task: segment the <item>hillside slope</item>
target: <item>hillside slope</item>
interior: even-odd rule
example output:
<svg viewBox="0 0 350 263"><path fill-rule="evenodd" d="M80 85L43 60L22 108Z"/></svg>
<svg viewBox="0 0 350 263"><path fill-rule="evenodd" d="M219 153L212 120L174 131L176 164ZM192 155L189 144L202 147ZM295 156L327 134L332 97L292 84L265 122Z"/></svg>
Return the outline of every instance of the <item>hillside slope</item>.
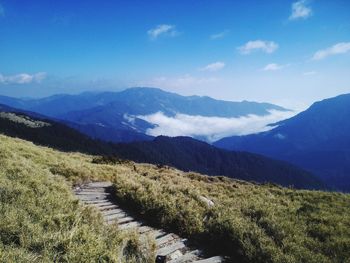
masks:
<svg viewBox="0 0 350 263"><path fill-rule="evenodd" d="M333 98L314 103L310 108L290 119L278 123L279 126L267 132L253 135L230 137L222 139L215 143L215 146L230 150L243 150L266 155L271 157L288 161L300 166L313 172L334 188L346 191L350 191L350 121L350 93Z"/></svg>
<svg viewBox="0 0 350 263"><path fill-rule="evenodd" d="M150 142L138 142L127 144L118 144L116 150L119 156L138 162L144 162L156 164L169 165L185 171L195 171L206 174L213 175L223 175L228 177L264 183L265 182L271 182L286 186L293 186L297 188L318 189L323 187L321 183L311 174L287 163L270 159L260 155L253 154L246 152L233 152L222 150L200 141L195 140L189 137L177 137L173 138L161 136Z"/></svg>
<svg viewBox="0 0 350 263"><path fill-rule="evenodd" d="M19 113L14 113L3 111L0 115L0 133L29 140L39 144L66 151L78 151L92 154L115 155L119 156L120 158L132 160L138 162L145 162L170 165L185 171L189 170L206 173L213 175L224 175L229 177L255 181L263 183L270 182L287 186L291 185L297 188L318 189L324 186L310 174L303 170L286 163L274 160L258 155L238 152L234 153L227 151L218 149L207 144L190 138L171 138L161 137L157 138L153 141L142 143L134 143L114 145L94 140L81 134L73 129L53 121L38 119ZM33 123L39 123L33 128Z"/></svg>
<svg viewBox="0 0 350 263"><path fill-rule="evenodd" d="M104 158L76 153L65 153L43 147L36 146L29 142L0 135L0 164L11 164L0 170L1 186L6 185L0 196L1 202L0 225L0 257L17 250L22 254L28 250L30 259L41 254L43 245L48 259L56 253L73 262L92 261L104 250L103 258L110 262L116 262L113 257L121 239L115 241L111 239L116 232L101 230L88 219L78 220L83 216L73 209L77 204L72 202L64 196L68 189L57 190L52 181L65 178L73 183L79 183L94 180L114 182L115 197L133 211L159 227L170 229L176 233L196 239L218 253L231 257L231 262L253 262L257 263L300 262L310 263L323 262L349 262L350 255L350 196L345 194L288 189L270 185L258 185L222 177L210 177L193 173L185 173L172 168L127 162L120 164L98 162ZM151 262L144 258L149 250L141 249L132 240L125 255L140 257L137 262ZM66 235L54 235L59 227L64 227ZM36 232L28 220L36 224L40 230ZM43 174L46 178L43 185L39 179ZM11 184L18 184L14 191L10 190ZM210 206L204 200L210 200L214 204ZM10 261L18 262L18 251L16 259ZM143 255L137 254L142 251ZM20 216L14 217L16 213Z"/></svg>
<svg viewBox="0 0 350 263"><path fill-rule="evenodd" d="M65 151L76 151L94 154L112 154L114 151L113 147L109 144L94 140L63 124L47 119L43 116L37 117L20 112L15 109L0 104L0 133L10 136L25 139L41 145L48 146Z"/></svg>
<svg viewBox="0 0 350 263"><path fill-rule="evenodd" d="M151 248L137 243L138 237L130 234L126 235L112 225L106 226L101 216L94 210L80 204L72 194L71 187L62 176L58 176L52 172L47 165L43 166L43 160L50 160L51 164L55 163L55 159L50 159L50 152L24 141L7 137L0 135L0 262L40 262L44 263L55 262L102 262L120 262L120 260L131 263L137 259L141 262L154 262L154 256ZM132 249L127 247L129 243L136 244ZM66 156L66 152L61 154ZM56 161L60 161L59 157Z"/></svg>

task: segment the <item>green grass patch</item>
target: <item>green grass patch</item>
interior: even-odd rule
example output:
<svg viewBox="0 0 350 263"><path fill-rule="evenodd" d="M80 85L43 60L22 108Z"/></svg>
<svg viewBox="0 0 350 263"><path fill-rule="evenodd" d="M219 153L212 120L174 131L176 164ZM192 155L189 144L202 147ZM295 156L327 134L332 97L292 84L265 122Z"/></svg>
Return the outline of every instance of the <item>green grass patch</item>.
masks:
<svg viewBox="0 0 350 263"><path fill-rule="evenodd" d="M172 168L126 162L97 161L96 157L75 153L63 153L22 141L0 136L0 157L9 159L8 155L12 155L13 165L19 171L24 171L23 166L14 161L20 158L36 164L33 170L64 177L73 183L77 183L90 180L109 180L114 183L116 197L122 202L132 208L153 223L175 231L180 234L199 240L218 253L228 255L237 262L350 262L350 195L346 194L317 191L307 191L284 188L269 184L259 185L221 177L210 177L194 173L185 173ZM204 197L214 202L214 206L209 206L202 198ZM65 207L58 207L55 214L68 208L65 200ZM56 177L46 177L51 180ZM61 193L65 191L55 191Z"/></svg>

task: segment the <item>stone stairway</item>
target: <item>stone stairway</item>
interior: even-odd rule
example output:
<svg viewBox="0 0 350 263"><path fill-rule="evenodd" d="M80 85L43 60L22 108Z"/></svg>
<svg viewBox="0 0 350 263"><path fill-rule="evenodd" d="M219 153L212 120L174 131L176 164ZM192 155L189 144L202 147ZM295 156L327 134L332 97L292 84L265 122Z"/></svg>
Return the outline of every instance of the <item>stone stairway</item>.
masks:
<svg viewBox="0 0 350 263"><path fill-rule="evenodd" d="M157 248L157 256L155 260L156 263L185 263L189 262L206 263L219 263L223 262L223 258L218 256L207 258L204 257L202 251L189 246L187 240L180 237L173 233L168 233L162 230L151 227L136 219L118 206L110 194L111 183L107 182L92 182L74 188L74 193L84 204L96 207L102 214L106 223L109 224L118 224L119 229L127 231L128 230L135 230L139 232L141 238L147 236L154 237Z"/></svg>

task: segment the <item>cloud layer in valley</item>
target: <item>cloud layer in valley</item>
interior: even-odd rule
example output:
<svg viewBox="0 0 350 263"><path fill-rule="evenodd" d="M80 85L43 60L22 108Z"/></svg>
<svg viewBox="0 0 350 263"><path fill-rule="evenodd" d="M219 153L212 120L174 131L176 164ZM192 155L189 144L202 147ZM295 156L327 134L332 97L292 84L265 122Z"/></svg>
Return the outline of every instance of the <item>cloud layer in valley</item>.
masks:
<svg viewBox="0 0 350 263"><path fill-rule="evenodd" d="M164 113L160 112L144 116L137 116L137 117L155 125L157 127L147 130L147 134L154 136L164 135L171 136L186 136L206 138L206 141L213 142L227 136L240 135L246 135L269 130L274 128L266 125L291 117L297 113L290 111L285 112L272 110L269 115L264 116L250 115L237 118L210 117L202 116L197 116L182 114L177 114L173 117L166 116Z"/></svg>

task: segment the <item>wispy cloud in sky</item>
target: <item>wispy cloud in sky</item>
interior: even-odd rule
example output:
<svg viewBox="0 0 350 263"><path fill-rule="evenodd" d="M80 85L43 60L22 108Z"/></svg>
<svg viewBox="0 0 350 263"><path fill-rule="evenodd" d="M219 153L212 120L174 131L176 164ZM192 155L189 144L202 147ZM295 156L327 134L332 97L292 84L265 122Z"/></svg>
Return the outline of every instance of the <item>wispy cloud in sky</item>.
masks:
<svg viewBox="0 0 350 263"><path fill-rule="evenodd" d="M147 31L147 33L152 40L154 40L161 36L175 37L176 36L179 34L176 30L176 26L167 24L160 24L162 25L157 25L156 27L151 29Z"/></svg>
<svg viewBox="0 0 350 263"><path fill-rule="evenodd" d="M307 71L309 72L304 72L303 75L305 76L309 76L317 74L317 72L315 71Z"/></svg>
<svg viewBox="0 0 350 263"><path fill-rule="evenodd" d="M27 84L35 82L38 83L45 79L46 75L46 73L44 72L40 72L35 74L22 73L14 75L5 76L5 75L0 74L0 84Z"/></svg>
<svg viewBox="0 0 350 263"><path fill-rule="evenodd" d="M0 17L4 17L5 15L5 10L2 4L0 2Z"/></svg>
<svg viewBox="0 0 350 263"><path fill-rule="evenodd" d="M292 20L305 19L311 16L312 14L312 9L308 6L306 5L308 4L307 0L299 0L301 1L294 2L292 5L292 12L289 18L289 20Z"/></svg>
<svg viewBox="0 0 350 263"><path fill-rule="evenodd" d="M320 60L325 58L329 56L343 54L348 53L350 50L350 42L340 42L342 43L338 43L330 47L323 50L320 50L315 53L312 59L315 60Z"/></svg>
<svg viewBox="0 0 350 263"><path fill-rule="evenodd" d="M223 38L228 35L230 31L229 30L226 30L222 31L222 32L210 35L210 39L214 40Z"/></svg>
<svg viewBox="0 0 350 263"><path fill-rule="evenodd" d="M147 130L147 134L154 136L164 135L171 136L192 136L205 137L210 142L218 140L224 137L236 135L245 135L269 130L273 128L273 127L267 125L290 117L296 114L295 112L283 112L272 110L269 115L264 116L250 115L237 118L210 117L181 114L177 114L173 117L170 117L161 112L145 116L136 116L157 126Z"/></svg>
<svg viewBox="0 0 350 263"><path fill-rule="evenodd" d="M206 71L213 72L218 71L224 68L225 67L225 63L223 62L218 61L218 62L213 63L209 64L206 66L202 68L200 68L200 71Z"/></svg>
<svg viewBox="0 0 350 263"><path fill-rule="evenodd" d="M289 65L281 65L274 63L269 63L271 64L267 64L264 68L261 69L264 71L277 71L282 69L286 67L287 66Z"/></svg>
<svg viewBox="0 0 350 263"><path fill-rule="evenodd" d="M278 49L278 44L272 41L254 40L256 41L249 41L245 44L242 46L238 47L239 52L242 54L249 54L255 51L262 51L266 53L272 53Z"/></svg>

